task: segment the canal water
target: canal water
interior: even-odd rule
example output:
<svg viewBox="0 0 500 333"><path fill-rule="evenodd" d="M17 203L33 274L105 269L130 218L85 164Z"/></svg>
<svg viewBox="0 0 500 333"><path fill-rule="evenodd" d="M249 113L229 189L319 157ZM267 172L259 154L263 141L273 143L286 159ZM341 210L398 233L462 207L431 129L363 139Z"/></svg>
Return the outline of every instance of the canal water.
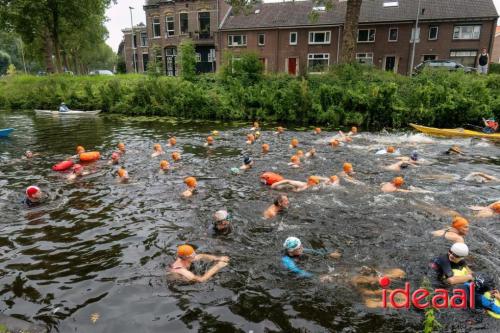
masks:
<svg viewBox="0 0 500 333"><path fill-rule="evenodd" d="M446 253L447 243L429 236L429 231L448 226L451 220L448 210L455 210L471 220L471 231L466 239L471 251L469 262L472 269L493 275L498 283L500 268L500 238L499 217L477 219L467 207L473 205L484 205L500 199L500 184L469 181L463 178L470 172L482 172L500 177L500 145L476 139L437 139L414 133L361 133L351 144L333 149L326 144L334 132L326 129L319 135L312 135L312 128L289 128L281 137L273 133L276 124L263 126L261 138L253 145L245 145L249 124L182 120L169 118L106 116L89 117L67 116L39 116L27 112L0 112L0 128L15 127L11 137L0 141L0 310L5 314L47 326L51 332L415 332L422 330L423 312L414 310L372 309L365 306L363 297L350 282L365 266L379 270L401 268L414 289L421 285L431 258ZM259 175L265 171L281 172L286 178L305 180L308 175L330 176L341 171L343 162L352 163L358 179L366 185L343 184L341 188L289 193L290 209L275 220L262 220L262 213L279 193L259 183ZM185 242L196 245L198 252L230 256L230 264L207 283L192 285L172 283L165 275L168 264L174 260L176 246ZM321 250L340 250L343 255L338 261L316 256L300 264L318 276L329 272L332 282L321 282L317 279L295 279L280 267L283 240L289 236L299 236L306 247ZM435 314L446 332L469 332L499 329L498 320L465 311L443 310ZM104 160L85 166L92 173L72 183L68 182L63 174L51 171L52 165L74 154L76 145L101 152ZM395 158L374 153L390 145L396 146L401 154L407 156L416 149L428 164L396 173L383 170L383 166L393 163ZM233 216L234 232L228 236L214 237L208 232L212 214L219 209L228 209ZM122 185L116 181L116 167L106 163L118 142L124 142L128 149L121 162L129 172L131 182ZM286 165L294 151L287 146L293 136L299 139L301 149L317 148L317 157L306 161L301 168L293 169ZM406 188L413 186L432 192L381 194L379 185L399 175L404 175ZM26 208L22 203L24 189L33 183L49 195L42 207ZM174 169L165 174L159 173L159 158L151 158L154 143L162 144ZM190 199L181 199L185 176L197 176L199 192ZM241 165L244 156L251 156L255 162L254 168L240 175L231 174L230 169ZM212 148L204 147L205 139L213 129L221 132ZM466 154L459 156L443 155L453 144L460 145ZM182 153L182 161L174 164L169 155L174 150ZM174 134L178 140L175 148L166 148L167 139ZM31 160L21 159L26 149L39 154ZM263 142L270 144L271 151L263 156L260 147Z"/></svg>

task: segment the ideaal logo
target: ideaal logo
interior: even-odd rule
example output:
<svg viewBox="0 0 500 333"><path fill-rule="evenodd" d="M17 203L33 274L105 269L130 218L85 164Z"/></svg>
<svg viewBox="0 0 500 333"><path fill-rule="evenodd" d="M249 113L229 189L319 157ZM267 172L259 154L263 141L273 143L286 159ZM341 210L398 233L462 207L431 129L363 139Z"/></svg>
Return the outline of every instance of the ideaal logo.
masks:
<svg viewBox="0 0 500 333"><path fill-rule="evenodd" d="M449 308L456 308L460 309L473 308L475 307L475 288L472 282L469 291L469 304L467 304L467 296L465 290L459 289L453 289L450 296L450 292L445 289L435 289L432 297L430 301L428 299L430 293L427 289L421 288L411 291L410 283L406 281L404 289L399 289L387 290L391 283L390 277L380 277L379 282L380 286L384 289L382 295L383 308L392 307L398 309L404 308L409 309L410 307L410 303L416 308L421 309L425 309L431 306L436 309Z"/></svg>

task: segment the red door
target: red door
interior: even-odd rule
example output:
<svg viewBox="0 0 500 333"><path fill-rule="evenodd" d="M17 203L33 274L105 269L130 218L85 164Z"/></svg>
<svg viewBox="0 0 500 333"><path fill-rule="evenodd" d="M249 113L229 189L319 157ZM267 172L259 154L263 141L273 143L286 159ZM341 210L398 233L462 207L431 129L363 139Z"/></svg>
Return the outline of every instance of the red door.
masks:
<svg viewBox="0 0 500 333"><path fill-rule="evenodd" d="M288 58L288 74L296 76L296 72L297 58Z"/></svg>

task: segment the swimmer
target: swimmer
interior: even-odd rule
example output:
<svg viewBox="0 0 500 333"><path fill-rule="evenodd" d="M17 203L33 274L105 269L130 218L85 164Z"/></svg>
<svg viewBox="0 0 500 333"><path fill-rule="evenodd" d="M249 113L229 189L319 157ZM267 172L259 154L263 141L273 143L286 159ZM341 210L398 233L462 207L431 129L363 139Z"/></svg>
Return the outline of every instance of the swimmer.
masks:
<svg viewBox="0 0 500 333"><path fill-rule="evenodd" d="M81 154L85 152L85 148L82 146L77 146L76 151L77 155Z"/></svg>
<svg viewBox="0 0 500 333"><path fill-rule="evenodd" d="M262 152L263 154L267 154L269 152L270 148L269 144L264 143L263 145L262 143Z"/></svg>
<svg viewBox="0 0 500 333"><path fill-rule="evenodd" d="M333 186L339 186L340 184L340 178L336 175L332 175L334 176L330 176L326 182L325 183L325 184Z"/></svg>
<svg viewBox="0 0 500 333"><path fill-rule="evenodd" d="M404 156L396 157L397 160L403 161L409 163L416 166L416 165L421 164L426 161L422 159L421 160L417 151L412 151L412 152L408 158L408 156Z"/></svg>
<svg viewBox="0 0 500 333"><path fill-rule="evenodd" d="M274 189L281 190L290 189L295 192L300 192L316 186L320 184L321 177L315 176L309 176L307 182L298 181L286 179L284 179L275 183L271 185L271 188Z"/></svg>
<svg viewBox="0 0 500 333"><path fill-rule="evenodd" d="M113 165L115 165L119 163L120 157L120 153L116 152L113 152L111 156L111 160L108 163L108 164Z"/></svg>
<svg viewBox="0 0 500 333"><path fill-rule="evenodd" d="M385 149L382 149L377 151L375 154L377 155L394 154L399 154L399 152L393 146L389 146Z"/></svg>
<svg viewBox="0 0 500 333"><path fill-rule="evenodd" d="M205 147L210 146L212 146L214 142L214 140L212 136L208 136L206 139L206 142L204 144Z"/></svg>
<svg viewBox="0 0 500 333"><path fill-rule="evenodd" d="M351 131L346 135L351 136L356 135L358 132L358 130L356 126L352 126L351 129Z"/></svg>
<svg viewBox="0 0 500 333"><path fill-rule="evenodd" d="M220 131L214 130L211 132L212 136L219 136L220 133L218 132Z"/></svg>
<svg viewBox="0 0 500 333"><path fill-rule="evenodd" d="M164 152L160 144L155 144L154 147L154 153L150 156L152 157L156 157L164 154Z"/></svg>
<svg viewBox="0 0 500 333"><path fill-rule="evenodd" d="M311 148L305 155L306 158L312 158L316 156L316 150L315 148Z"/></svg>
<svg viewBox="0 0 500 333"><path fill-rule="evenodd" d="M280 126L276 128L276 132L275 133L279 135L283 134L285 130L283 127Z"/></svg>
<svg viewBox="0 0 500 333"><path fill-rule="evenodd" d="M459 146L455 145L451 147L445 152L445 154L450 155L464 155L464 154L460 148Z"/></svg>
<svg viewBox="0 0 500 333"><path fill-rule="evenodd" d="M128 182L129 178L128 172L122 167L120 167L117 172L118 181L121 182L125 183Z"/></svg>
<svg viewBox="0 0 500 333"><path fill-rule="evenodd" d="M340 141L337 139L332 139L329 143L330 146L333 147L338 147L340 145Z"/></svg>
<svg viewBox="0 0 500 333"><path fill-rule="evenodd" d="M364 185L364 183L354 178L355 172L353 171L353 167L351 163L347 163L347 162L343 164L343 171L338 174L339 176L340 177L341 177L346 181L353 184L358 185Z"/></svg>
<svg viewBox="0 0 500 333"><path fill-rule="evenodd" d="M346 135L341 131L337 132L339 133L340 137L339 141L343 142L348 143L352 142L352 138L351 137Z"/></svg>
<svg viewBox="0 0 500 333"><path fill-rule="evenodd" d="M206 254L196 254L194 248L191 246L186 244L178 247L177 250L177 257L174 263L169 266L168 272L172 277L184 280L190 282L206 282L214 275L223 268L229 264L229 257L225 256L217 256ZM196 275L190 271L192 263L198 261L207 261L216 262L213 266L205 272L202 276Z"/></svg>
<svg viewBox="0 0 500 333"><path fill-rule="evenodd" d="M492 217L496 215L500 214L500 201L498 201L486 206L471 206L468 208L477 212L476 216L480 218L483 218Z"/></svg>
<svg viewBox="0 0 500 333"><path fill-rule="evenodd" d="M266 185L271 185L284 179L282 176L276 173L270 172L264 172L259 178L262 183Z"/></svg>
<svg viewBox="0 0 500 333"><path fill-rule="evenodd" d="M353 277L350 281L353 286L359 291L363 298L365 305L369 308L381 308L385 305L381 299L384 289L380 289L380 281L381 277L385 277L391 280L399 280L405 278L406 274L403 270L396 268L387 269L380 271L370 267L363 266L361 269L360 274ZM388 293L392 291L386 289ZM391 306L389 301L387 306ZM399 301L401 300L395 298Z"/></svg>
<svg viewBox="0 0 500 333"><path fill-rule="evenodd" d="M244 163L241 167L240 165L240 170L247 170L251 169L254 163L252 159L248 156L246 156L243 161Z"/></svg>
<svg viewBox="0 0 500 333"><path fill-rule="evenodd" d="M411 166L413 167L417 167L415 164L410 161L401 161L397 162L388 166L385 166L384 169L390 171L396 171L398 172L408 168Z"/></svg>
<svg viewBox="0 0 500 333"><path fill-rule="evenodd" d="M28 186L25 192L25 197L23 201L23 202L26 206L31 207L39 205L43 197L43 194L40 188L36 186Z"/></svg>
<svg viewBox="0 0 500 333"><path fill-rule="evenodd" d="M257 130L261 127L259 127L259 124L256 120L253 124L253 127L249 130L253 131Z"/></svg>
<svg viewBox="0 0 500 333"><path fill-rule="evenodd" d="M169 138L167 146L169 147L173 147L175 146L177 142L175 137L170 137L172 138Z"/></svg>
<svg viewBox="0 0 500 333"><path fill-rule="evenodd" d="M314 129L314 130L313 134L317 135L321 134L321 128L317 127Z"/></svg>
<svg viewBox="0 0 500 333"><path fill-rule="evenodd" d="M162 160L160 163L160 171L164 173L170 169L170 165L168 161L166 160Z"/></svg>
<svg viewBox="0 0 500 333"><path fill-rule="evenodd" d="M30 159L32 158L41 155L38 153L32 153L34 152L27 150L24 154L24 158L26 159Z"/></svg>
<svg viewBox="0 0 500 333"><path fill-rule="evenodd" d="M181 160L181 156L179 152L173 152L171 155L172 158L174 162L177 162Z"/></svg>
<svg viewBox="0 0 500 333"><path fill-rule="evenodd" d="M469 230L469 223L464 217L457 216L453 219L451 227L444 229L433 231L432 234L435 237L441 237L450 241L454 243L464 243L464 238L467 234Z"/></svg>
<svg viewBox="0 0 500 333"><path fill-rule="evenodd" d="M184 183L187 185L188 189L181 194L182 196L182 197L186 198L191 197L195 192L196 194L197 181L195 177L188 177L184 179Z"/></svg>
<svg viewBox="0 0 500 333"><path fill-rule="evenodd" d="M291 158L290 163L288 163L289 166L293 168L299 168L300 166L300 160L299 156L295 155L294 154Z"/></svg>
<svg viewBox="0 0 500 333"><path fill-rule="evenodd" d="M125 144L121 142L119 143L118 143L117 147L119 150L120 154L122 154L123 155L126 151Z"/></svg>
<svg viewBox="0 0 500 333"><path fill-rule="evenodd" d="M255 136L255 140L259 139L261 135L260 131L256 131L254 135Z"/></svg>
<svg viewBox="0 0 500 333"><path fill-rule="evenodd" d="M288 237L283 244L284 249L281 260L282 264L287 270L295 275L295 276L303 278L310 278L314 276L313 273L303 270L297 266L297 261L306 254L307 255L316 255L325 256L332 259L337 259L341 257L341 253L337 251L330 253L324 251L320 251L312 249L304 248L300 240L296 237ZM320 277L320 280L323 281L323 277Z"/></svg>
<svg viewBox="0 0 500 333"><path fill-rule="evenodd" d="M225 235L229 234L232 230L232 226L231 221L232 219L229 213L225 210L220 210L216 212L215 212L213 216L212 231L215 235Z"/></svg>
<svg viewBox="0 0 500 333"><path fill-rule="evenodd" d="M481 273L476 273L474 276L474 292L475 298L474 309L479 309L486 310L487 314L496 319L500 319L500 293L495 286L495 280L491 277ZM463 287L458 288L463 290L465 295L470 295L471 291L470 289L471 285L471 282L465 282ZM456 302L460 304L461 301L457 300Z"/></svg>
<svg viewBox="0 0 500 333"><path fill-rule="evenodd" d="M429 272L433 283L444 283L448 285L456 285L475 280L474 279L472 271L467 265L464 259L469 255L469 250L467 245L463 243L454 243L449 249L447 254L434 258L431 262Z"/></svg>
<svg viewBox="0 0 500 333"><path fill-rule="evenodd" d="M297 147L299 143L298 139L294 138L291 141L290 146L288 147L292 148L296 148Z"/></svg>
<svg viewBox="0 0 500 333"><path fill-rule="evenodd" d="M494 176L490 175L480 172L474 172L470 173L463 179L471 182L472 180L480 183L493 182L500 182L500 179Z"/></svg>
<svg viewBox="0 0 500 333"><path fill-rule="evenodd" d="M246 144L253 144L255 141L255 136L252 134L247 134L247 137Z"/></svg>
<svg viewBox="0 0 500 333"><path fill-rule="evenodd" d="M289 200L287 196L283 195L279 195L274 201L273 205L269 206L264 212L263 215L265 219L269 219L273 218L279 213L287 209L289 205Z"/></svg>
<svg viewBox="0 0 500 333"><path fill-rule="evenodd" d="M301 150L297 150L296 154L294 155L296 155L300 158L298 159L302 159L304 156L304 152Z"/></svg>
<svg viewBox="0 0 500 333"><path fill-rule="evenodd" d="M412 192L409 190L400 189L400 188L404 183L404 179L401 177L395 177L391 182L383 183L381 188L382 192L386 193L395 192Z"/></svg>
<svg viewBox="0 0 500 333"><path fill-rule="evenodd" d="M76 178L85 176L86 175L90 174L90 172L84 170L84 167L80 164L74 164L72 168L72 173L67 176L67 180L70 181L74 181Z"/></svg>

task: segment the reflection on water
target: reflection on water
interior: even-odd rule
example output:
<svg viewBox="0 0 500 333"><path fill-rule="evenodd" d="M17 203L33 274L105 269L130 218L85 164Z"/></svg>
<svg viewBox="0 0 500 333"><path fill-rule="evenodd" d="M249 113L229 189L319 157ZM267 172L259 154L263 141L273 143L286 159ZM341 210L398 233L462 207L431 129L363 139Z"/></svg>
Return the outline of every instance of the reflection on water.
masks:
<svg viewBox="0 0 500 333"><path fill-rule="evenodd" d="M429 259L445 250L446 246L428 236L428 231L442 228L449 224L447 209L454 209L472 220L471 234L466 238L472 253L472 268L498 276L500 271L498 218L476 220L466 206L490 203L500 198L500 185L475 183L463 179L469 172L478 171L499 176L499 145L471 139L436 139L417 134L361 134L351 145L333 149L325 144L332 134L324 130L319 137L307 131L289 129L280 137L264 126L261 139L253 146L244 145L249 125L188 121L160 118L126 118L115 116L84 117L39 117L29 112L5 113L0 113L0 127L16 127L12 137L0 140L0 254L0 285L3 313L45 324L55 331L100 332L328 332L415 332L421 329L422 314L415 311L373 310L365 307L361 296L347 281L365 265L380 269L401 267L415 287L420 284ZM289 194L291 205L288 211L273 222L262 220L260 215L278 193L258 183L258 175L264 171L278 171L288 178L303 180L310 174L329 176L338 172L346 161L352 163L357 175L367 186L346 185L340 188ZM172 261L176 246L183 242L194 243L199 251L231 256L231 264L211 281L202 285L176 285L168 282L165 275L166 265ZM302 281L293 279L280 269L279 260L283 240L290 235L299 236L307 247L343 250L343 258L337 262L317 257L307 262L307 268L319 274L331 271L338 277L326 285L316 280ZM51 165L72 155L77 144L99 152L108 159L120 140L127 144L127 152L122 161L132 180L127 184L117 184L115 176L116 166L110 166L104 160L90 166L95 173L69 184L62 175L51 171ZM381 194L379 185L397 175L381 169L395 160L375 151L394 144L404 156L416 148L429 163L427 167L404 169L405 184L432 191L427 194ZM440 311L438 317L448 331L468 332L499 325L488 317L469 323L470 316L464 312ZM235 231L229 236L214 238L207 233L211 214L218 209L228 209L234 217ZM315 146L319 155L296 170L286 166L293 151L287 147L292 137L298 137L303 151ZM28 210L20 204L25 187L35 183L49 194L48 204ZM159 173L159 159L150 159L154 143L162 143L173 169L166 174ZM199 179L199 193L190 199L181 199L179 194L184 190L183 177L192 175ZM241 175L231 175L230 168L241 166L244 155L253 156L255 167ZM461 145L467 154L463 156L441 155L452 144ZM215 128L221 132L212 148L202 147L207 135ZM30 161L19 159L26 149L42 154ZM182 152L182 162L173 163L169 155L174 150ZM165 142L171 134L177 137L177 147L168 149ZM260 146L262 142L270 143L270 153L262 156ZM96 313L100 316L94 324L89 317Z"/></svg>

